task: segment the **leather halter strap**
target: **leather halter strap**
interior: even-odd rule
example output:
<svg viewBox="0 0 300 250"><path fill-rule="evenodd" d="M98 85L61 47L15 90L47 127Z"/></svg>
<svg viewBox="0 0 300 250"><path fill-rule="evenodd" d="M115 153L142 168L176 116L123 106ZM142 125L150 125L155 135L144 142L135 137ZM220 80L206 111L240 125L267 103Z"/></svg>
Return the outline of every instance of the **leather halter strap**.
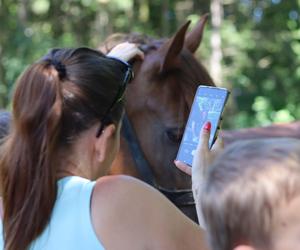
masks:
<svg viewBox="0 0 300 250"><path fill-rule="evenodd" d="M142 180L150 185L155 187L156 185L151 167L150 167L148 162L145 158L143 153L137 140L135 132L130 122L126 113L125 113L123 117L122 128L122 133L126 140L128 144L135 164L139 174L140 174Z"/></svg>
<svg viewBox="0 0 300 250"><path fill-rule="evenodd" d="M122 129L122 133L126 140L128 144L134 161L139 174L142 180L157 189L162 193L172 202L177 206L196 205L193 198L192 189L167 189L157 185L152 169L149 163L145 158L144 154L137 139L136 134L126 113L125 112L123 119Z"/></svg>

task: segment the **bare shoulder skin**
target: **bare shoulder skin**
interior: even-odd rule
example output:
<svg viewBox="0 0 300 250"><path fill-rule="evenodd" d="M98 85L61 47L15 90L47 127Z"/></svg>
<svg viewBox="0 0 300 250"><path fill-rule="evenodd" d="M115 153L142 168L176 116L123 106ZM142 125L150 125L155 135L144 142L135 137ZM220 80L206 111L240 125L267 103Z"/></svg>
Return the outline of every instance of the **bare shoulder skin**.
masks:
<svg viewBox="0 0 300 250"><path fill-rule="evenodd" d="M170 249L178 250L187 249L199 249L204 250L208 249L204 237L204 233L197 224L193 222L184 215L170 202L161 194L156 190L148 185L134 178L126 176L107 176L99 179L96 184L92 197L91 206L92 222L97 235L99 239L107 249L137 250L146 249L159 249L163 250Z"/></svg>

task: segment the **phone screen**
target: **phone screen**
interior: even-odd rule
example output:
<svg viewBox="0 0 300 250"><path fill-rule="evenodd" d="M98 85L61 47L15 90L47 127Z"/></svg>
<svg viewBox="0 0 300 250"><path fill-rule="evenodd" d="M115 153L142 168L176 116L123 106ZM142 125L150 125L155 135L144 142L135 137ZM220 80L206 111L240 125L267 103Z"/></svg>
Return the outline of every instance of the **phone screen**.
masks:
<svg viewBox="0 0 300 250"><path fill-rule="evenodd" d="M199 137L201 129L205 122L210 121L211 123L211 133L209 141L209 147L211 148L216 138L216 134L223 109L228 97L229 93L225 88L210 87L202 85L198 87L191 110L181 143L177 156L177 160L184 162L191 166L192 165L193 157L199 141Z"/></svg>

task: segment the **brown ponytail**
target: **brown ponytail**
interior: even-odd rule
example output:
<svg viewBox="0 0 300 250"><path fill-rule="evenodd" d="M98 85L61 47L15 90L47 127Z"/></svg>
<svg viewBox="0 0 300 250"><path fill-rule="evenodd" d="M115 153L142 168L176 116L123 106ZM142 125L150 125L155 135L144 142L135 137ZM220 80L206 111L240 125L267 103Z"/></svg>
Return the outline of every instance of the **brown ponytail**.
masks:
<svg viewBox="0 0 300 250"><path fill-rule="evenodd" d="M99 123L109 109L109 116L112 122L119 122L123 111L122 101L116 103L114 110L110 108L119 91L128 68L121 62L105 56L97 51L86 48L77 49L54 49L39 62L33 65L23 73L18 82L13 99L13 111L12 128L5 142L1 147L0 160L1 188L4 206L4 218L3 222L5 246L5 250L17 250L29 248L31 243L42 233L50 220L52 211L55 203L57 191L56 182L56 166L60 164L59 152L70 153L73 145L80 133Z"/></svg>
<svg viewBox="0 0 300 250"><path fill-rule="evenodd" d="M14 250L27 249L32 241L40 234L48 222L55 202L57 190L56 185L56 175L54 153L60 129L60 121L62 110L62 103L60 83L57 70L47 62L35 64L25 71L23 75L19 80L14 96L13 109L13 127L10 135L2 149L1 170L2 186L4 209L4 218L3 222L4 228L5 249L10 250Z"/></svg>

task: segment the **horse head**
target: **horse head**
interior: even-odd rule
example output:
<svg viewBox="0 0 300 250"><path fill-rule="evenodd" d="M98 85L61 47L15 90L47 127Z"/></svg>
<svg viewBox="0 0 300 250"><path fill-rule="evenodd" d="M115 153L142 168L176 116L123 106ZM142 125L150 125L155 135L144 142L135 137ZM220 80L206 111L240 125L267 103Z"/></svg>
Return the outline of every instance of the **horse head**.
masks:
<svg viewBox="0 0 300 250"><path fill-rule="evenodd" d="M136 135L137 142L140 146L142 152L151 169L156 187L167 190L190 189L190 178L183 173L176 169L173 162L176 156L183 134L185 126L193 100L194 95L199 84L215 86L204 66L195 58L194 54L201 43L204 27L207 20L207 14L201 18L196 26L189 33L187 30L190 22L185 23L176 33L172 38L158 40L140 35L127 35L122 37L114 36L107 41L102 47L102 51L107 52L118 42L128 41L138 43L145 54L144 61L139 60L133 61L133 69L135 73L134 79L128 86L126 93L126 102L125 107L126 113ZM121 143L121 150L119 156L113 165L112 169L112 173L122 173L131 174L127 169L132 162L128 161L124 167L124 157L128 152L125 145ZM131 175L138 175L135 172Z"/></svg>

